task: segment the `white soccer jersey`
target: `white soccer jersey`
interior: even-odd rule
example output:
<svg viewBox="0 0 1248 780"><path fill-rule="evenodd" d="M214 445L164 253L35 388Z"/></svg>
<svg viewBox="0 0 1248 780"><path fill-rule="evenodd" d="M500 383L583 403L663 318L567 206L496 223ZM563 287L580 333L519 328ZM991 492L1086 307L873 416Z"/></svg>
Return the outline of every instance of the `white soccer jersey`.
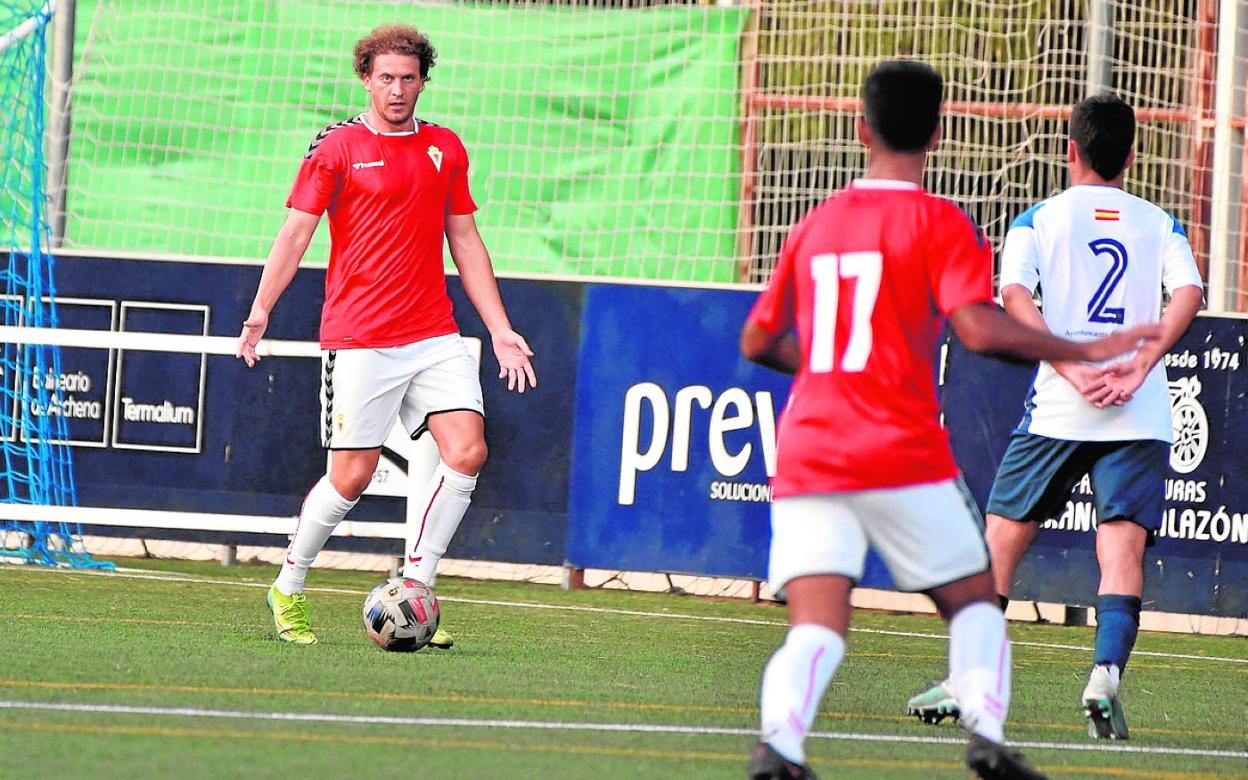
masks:
<svg viewBox="0 0 1248 780"><path fill-rule="evenodd" d="M1092 340L1129 327L1159 322L1163 287L1168 293L1187 285L1203 287L1186 234L1175 218L1149 202L1109 185L1077 185L1024 211L1010 226L1002 252L1000 287L1018 283L1034 293L1039 286L1044 319L1053 334L1077 341ZM1046 363L1040 364L1020 428L1050 438L1081 441L1153 440L1172 442L1171 414L1164 362L1158 362L1130 402L1122 406L1097 409Z"/></svg>

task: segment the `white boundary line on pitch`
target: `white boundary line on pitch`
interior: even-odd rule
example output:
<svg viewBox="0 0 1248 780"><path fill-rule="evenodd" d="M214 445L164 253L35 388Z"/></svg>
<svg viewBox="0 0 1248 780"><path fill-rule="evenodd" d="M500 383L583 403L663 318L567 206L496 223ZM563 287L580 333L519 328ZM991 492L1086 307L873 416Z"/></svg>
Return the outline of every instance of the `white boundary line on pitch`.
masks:
<svg viewBox="0 0 1248 780"><path fill-rule="evenodd" d="M178 717L321 723L513 729L702 735L757 736L757 729L666 724L605 723L503 719L417 717L279 711L261 712L215 709L0 700L0 709ZM1225 758L1248 758L1248 751L1149 746L1084 744L1020 741L1009 744L1022 748L1085 752L1103 752ZM917 737L897 735L815 731L808 734L811 738L848 741L919 744L962 744L965 740L946 737Z"/></svg>
<svg viewBox="0 0 1248 780"><path fill-rule="evenodd" d="M441 602L517 608L559 610L652 618L677 619L763 626L786 627L786 622L743 618L629 610L573 605L560 605L438 596ZM113 571L73 570L62 568L22 566L22 571L42 571L95 576L106 576L188 583L257 588L268 588L271 583L211 579L195 577L175 572L166 574L142 569L118 569ZM1172 659L1248 664L1248 658L1236 658L1146 651L1133 649L1133 655ZM856 628L851 627L850 632L912 638L948 640L948 635L929 633ZM1092 648L1065 644L1013 641L1012 646L1090 652ZM366 591L339 588L309 587L304 591L348 595L366 595ZM7 568L0 565L0 572Z"/></svg>

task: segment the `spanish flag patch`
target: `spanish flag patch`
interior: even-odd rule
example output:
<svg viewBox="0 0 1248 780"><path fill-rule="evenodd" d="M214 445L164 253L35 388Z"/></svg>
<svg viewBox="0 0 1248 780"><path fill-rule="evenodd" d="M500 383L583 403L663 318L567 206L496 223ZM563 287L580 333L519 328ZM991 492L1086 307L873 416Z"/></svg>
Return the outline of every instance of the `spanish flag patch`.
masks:
<svg viewBox="0 0 1248 780"><path fill-rule="evenodd" d="M1094 219L1097 221L1119 221L1120 217L1120 212L1117 210L1099 208L1094 210Z"/></svg>

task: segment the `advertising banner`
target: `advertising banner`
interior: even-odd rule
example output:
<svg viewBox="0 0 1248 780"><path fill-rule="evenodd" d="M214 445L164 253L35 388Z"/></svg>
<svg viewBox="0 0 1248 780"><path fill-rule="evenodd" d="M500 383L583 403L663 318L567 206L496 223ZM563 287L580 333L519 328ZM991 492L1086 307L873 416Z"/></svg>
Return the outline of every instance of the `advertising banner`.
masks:
<svg viewBox="0 0 1248 780"><path fill-rule="evenodd" d="M787 397L789 378L740 359L736 341L756 292L591 284L586 294L573 449L568 558L576 566L648 570L765 578L768 531L769 474L774 472L776 419Z"/></svg>
<svg viewBox="0 0 1248 780"><path fill-rule="evenodd" d="M448 283L463 335L480 340L490 456L450 555L463 558L762 579L766 577L771 476L776 466L776 430L791 378L750 363L737 354L740 329L757 293L751 290L501 279L499 284L513 322L533 346L540 386L520 396L499 383L490 341L455 276ZM294 518L306 490L326 469L318 428L319 360L269 357L252 370L228 356L71 346L63 349L61 376L43 378L54 391L46 413L66 416L81 506ZM1248 456L1238 440L1248 412L1248 373L1243 319L1200 317L1167 358L1174 435L1161 533L1146 553L1145 607L1153 610L1222 615L1248 614ZM57 302L64 327L234 337L254 294L259 266L66 257L59 265ZM1035 367L974 355L952 339L944 353L941 387L945 423L968 486L982 508ZM1050 519L1020 567L1011 596L1072 604L1094 604L1098 577L1091 486L1086 480L1077 486L1058 516ZM316 341L323 271L308 267L298 274L275 313L268 335L274 339ZM368 494L352 512L351 520L402 523L407 515L404 491L387 484ZM102 532L223 543L285 544L271 535L191 530L104 528ZM335 547L398 553L397 539L334 538ZM412 468L410 451L392 447L380 472L387 481ZM892 588L888 572L872 552L861 585Z"/></svg>
<svg viewBox="0 0 1248 780"><path fill-rule="evenodd" d="M568 561L578 566L765 578L768 540L767 477L774 471L776 423L787 397L788 378L740 359L736 340L756 293L745 291L590 285L586 293L569 502ZM1147 609L1231 615L1248 613L1248 497L1241 479L1246 459L1236 444L1235 421L1247 419L1242 320L1201 317L1167 358L1175 433L1163 529L1147 554L1145 599ZM971 354L953 338L947 348L941 388L945 420L958 461L981 510L1035 370L1033 364L1013 363ZM1076 604L1094 604L1098 577L1090 483L1085 479L1075 490L1061 515L1050 520L1021 566L1013 597ZM892 588L888 572L872 552L861 585Z"/></svg>
<svg viewBox="0 0 1248 780"><path fill-rule="evenodd" d="M788 396L791 377L753 364L740 356L737 344L742 325L758 293L754 291L590 284L585 298L569 507L568 560L576 566L659 571L765 579L769 538L769 477L774 474L776 424ZM891 577L872 552L862 584L891 588Z"/></svg>
<svg viewBox="0 0 1248 780"><path fill-rule="evenodd" d="M62 348L61 376L46 378L53 395L48 413L66 416L80 506L294 518L309 487L327 470L318 436L320 364L316 358L268 357L251 370L233 356L72 346ZM447 281L463 334L482 343L482 381L491 454L450 554L457 557L550 564L562 563L581 287L566 283L499 281L512 321L534 347L539 386L520 396L501 384L488 336L456 277ZM237 337L259 280L260 266L115 259L62 258L58 264L57 306L62 327L89 330ZM307 266L298 273L273 314L267 337L316 343L325 269ZM285 544L269 536L189 530L91 527L92 532L223 543ZM406 516L404 494L379 483L352 511L350 520L402 523ZM399 553L401 542L390 539L333 538L332 547ZM408 458L391 450L375 479L384 480L409 468Z"/></svg>
<svg viewBox="0 0 1248 780"><path fill-rule="evenodd" d="M147 5L84 0L78 3L71 184L67 245L96 251L161 252L203 256L264 258L303 154L321 129L368 110L367 96L350 67L353 45L375 27L401 21L426 31L439 54L416 115L457 132L471 155L471 189L482 209L477 218L498 269L724 281L733 280L739 185L738 50L749 9L722 5L674 4L615 13L546 5L345 3L327 0L292 3L179 0L177 13L155 13ZM327 231L321 231L307 256L316 263L327 256ZM152 73L161 73L161 100L149 100ZM135 40L164 41L172 45L135 46Z"/></svg>
<svg viewBox="0 0 1248 780"><path fill-rule="evenodd" d="M1244 347L1248 320L1201 315L1166 357L1174 440L1169 461L1162 526L1153 545L1145 553L1145 610L1233 615L1248 615L1248 483L1242 478L1248 468L1248 455L1241 443L1243 422L1248 419L1248 369ZM981 508L985 505L995 471L1013 428L1022 416L1023 400L1034 374L1034 366L975 356L954 340L950 347L942 400L957 459ZM1018 570L1012 597L1084 605L1095 604L1099 574L1095 551L1096 518L1090 481L1085 477L1075 488L1059 517L1049 519Z"/></svg>

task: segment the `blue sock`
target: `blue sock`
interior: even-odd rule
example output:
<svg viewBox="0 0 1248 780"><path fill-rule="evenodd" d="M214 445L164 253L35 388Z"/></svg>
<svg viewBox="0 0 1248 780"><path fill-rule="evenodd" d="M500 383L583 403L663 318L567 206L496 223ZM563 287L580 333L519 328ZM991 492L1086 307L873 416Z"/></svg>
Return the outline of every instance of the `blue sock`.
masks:
<svg viewBox="0 0 1248 780"><path fill-rule="evenodd" d="M1097 622L1094 655L1094 664L1113 664L1124 670L1137 637L1141 607L1141 599L1135 596L1104 594L1097 597L1096 618Z"/></svg>

